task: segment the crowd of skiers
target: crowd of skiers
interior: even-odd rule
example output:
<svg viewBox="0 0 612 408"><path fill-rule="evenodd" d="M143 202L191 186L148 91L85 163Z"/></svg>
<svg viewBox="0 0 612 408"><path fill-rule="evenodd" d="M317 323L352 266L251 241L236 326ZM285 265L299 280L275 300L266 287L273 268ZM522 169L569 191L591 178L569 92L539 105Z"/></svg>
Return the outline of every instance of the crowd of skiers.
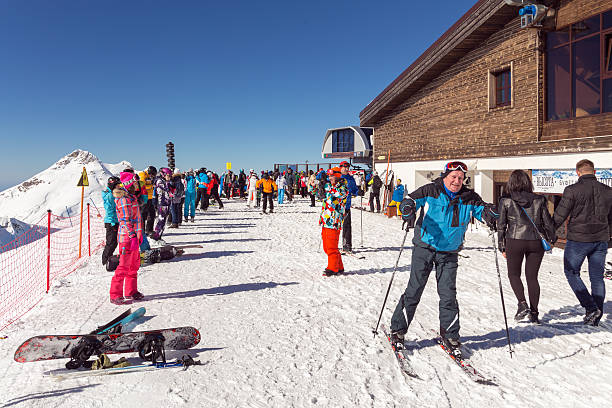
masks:
<svg viewBox="0 0 612 408"><path fill-rule="evenodd" d="M499 205L484 202L479 195L463 184L469 168L462 162L449 162L438 179L406 195L400 179L396 181L390 201L404 221L402 228L414 230L412 257L409 282L395 309L391 321L392 341L400 348L431 272L435 267L439 298L440 334L447 348L460 358L460 324L456 290L458 254L463 245L466 231L472 219L477 219L498 233L498 248L507 261L509 280L518 302L515 320L527 319L539 325L539 303L540 291L537 276L546 249L557 240L556 230L570 217L564 259L565 274L570 287L585 310L584 323L597 326L602 315L605 293L603 278L605 258L612 232L612 189L596 180L593 162L582 160L577 165L578 182L566 188L561 201L551 217L544 197L534 194L530 176L521 170L512 172ZM360 196L370 187L370 210L380 212L379 196L383 183L375 170L366 177L359 172L351 174L349 162L343 162L336 168L295 174L292 170L257 173L251 169L248 175L242 170L235 176L231 171L220 176L203 168L182 173L177 169L161 168L159 172L152 166L137 174L129 168L108 180L108 187L103 193L106 212L105 222L107 237L102 259L107 268L115 248L119 246L119 261L111 284L110 295L112 304L124 304L144 297L137 289L137 272L140 265L140 251L150 250L147 238L160 242L167 218L172 221L168 228L178 228L182 222L194 221L196 206L206 212L212 199L223 209L220 195L245 199L248 208L262 206L262 214L273 213L275 197L279 205L293 200L296 194L310 198L313 208L317 197L322 203L320 218L322 246L329 260L323 274L331 277L345 272L340 252L352 252L351 221L351 197ZM589 261L590 292L580 278L580 268L585 258ZM524 262L529 304L526 299L521 277Z"/></svg>

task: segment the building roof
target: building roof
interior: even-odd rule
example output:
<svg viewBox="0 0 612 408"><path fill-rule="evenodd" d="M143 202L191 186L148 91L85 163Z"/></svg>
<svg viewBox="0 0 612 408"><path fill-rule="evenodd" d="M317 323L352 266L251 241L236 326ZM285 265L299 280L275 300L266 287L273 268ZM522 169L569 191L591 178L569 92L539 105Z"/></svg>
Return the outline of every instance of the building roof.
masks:
<svg viewBox="0 0 612 408"><path fill-rule="evenodd" d="M489 36L498 31L509 22L518 16L518 9L505 4L504 0L480 0L466 13L372 101L360 113L360 120L361 126L373 126L383 117L389 113L403 101L457 62L463 56L486 40Z"/></svg>

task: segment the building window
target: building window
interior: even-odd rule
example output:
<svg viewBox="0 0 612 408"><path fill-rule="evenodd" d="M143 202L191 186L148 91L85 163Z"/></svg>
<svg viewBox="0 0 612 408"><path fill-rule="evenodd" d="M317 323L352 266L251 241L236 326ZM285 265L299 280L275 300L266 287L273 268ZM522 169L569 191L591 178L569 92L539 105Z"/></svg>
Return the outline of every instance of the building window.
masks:
<svg viewBox="0 0 612 408"><path fill-rule="evenodd" d="M351 129L332 130L332 152L354 152L354 131Z"/></svg>
<svg viewBox="0 0 612 408"><path fill-rule="evenodd" d="M488 98L488 106L490 110L500 107L513 107L514 103L512 91L513 64L511 61L510 65L504 67L500 67L494 70L489 70L488 76L488 85L489 89Z"/></svg>
<svg viewBox="0 0 612 408"><path fill-rule="evenodd" d="M496 91L495 104L496 107L501 106L507 106L511 104L511 73L510 69L508 69L494 74L495 78L495 87Z"/></svg>
<svg viewBox="0 0 612 408"><path fill-rule="evenodd" d="M548 121L578 118L612 111L612 10L586 19L556 32L548 33L546 40L546 116Z"/></svg>

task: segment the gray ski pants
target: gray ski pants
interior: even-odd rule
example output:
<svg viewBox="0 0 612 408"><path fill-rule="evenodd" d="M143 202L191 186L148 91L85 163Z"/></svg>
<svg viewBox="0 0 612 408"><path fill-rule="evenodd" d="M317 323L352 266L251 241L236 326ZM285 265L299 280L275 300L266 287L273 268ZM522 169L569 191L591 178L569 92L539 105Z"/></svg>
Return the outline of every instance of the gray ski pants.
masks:
<svg viewBox="0 0 612 408"><path fill-rule="evenodd" d="M424 290L430 273L435 266L436 273L437 289L439 296L439 308L440 334L449 338L459 338L459 310L456 298L456 281L458 262L458 254L449 252L438 252L432 249L415 246L412 253L411 270L408 284L396 307L391 320L391 331L405 333L414 317L415 311ZM407 315L404 316L404 309Z"/></svg>

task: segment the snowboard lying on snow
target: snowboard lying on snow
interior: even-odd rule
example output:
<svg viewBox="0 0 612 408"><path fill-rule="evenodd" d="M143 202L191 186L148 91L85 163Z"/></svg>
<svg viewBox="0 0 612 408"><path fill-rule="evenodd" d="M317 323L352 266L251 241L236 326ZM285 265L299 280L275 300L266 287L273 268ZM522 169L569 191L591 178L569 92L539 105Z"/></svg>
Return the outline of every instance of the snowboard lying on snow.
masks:
<svg viewBox="0 0 612 408"><path fill-rule="evenodd" d="M201 338L199 331L192 327L179 327L175 328L137 332L72 335L43 335L30 338L18 347L14 356L15 361L22 363L54 359L73 358L73 351L78 348L89 347L97 353L112 354L138 352L140 346L153 336L163 335L164 341L164 348L172 350L183 350L188 349L198 344Z"/></svg>

